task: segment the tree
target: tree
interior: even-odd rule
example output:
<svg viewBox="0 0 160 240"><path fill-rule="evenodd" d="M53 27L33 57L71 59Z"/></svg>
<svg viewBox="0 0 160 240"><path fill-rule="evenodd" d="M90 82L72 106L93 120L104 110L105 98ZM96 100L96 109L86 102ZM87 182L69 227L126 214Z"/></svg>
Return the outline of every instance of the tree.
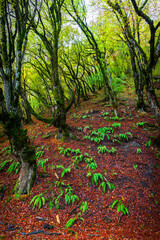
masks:
<svg viewBox="0 0 160 240"><path fill-rule="evenodd" d="M143 92L143 87L146 87L147 96L150 106L154 113L157 119L158 123L160 123L160 105L157 98L155 91L154 86L152 75L153 68L155 67L158 61L160 54L160 32L156 35L157 31L160 26L160 21L156 25L153 20L145 13L144 8L148 2L147 0L142 3L139 8L135 0L131 0L133 6L136 14L142 18L148 24L150 33L149 40L149 55L147 52L140 39L140 30L139 32L140 27L139 25L140 21L138 19L137 26L137 34L135 34L134 24L133 27L133 32L131 29L131 24L128 17L133 15L131 14L127 14L124 8L124 2L116 0L115 1L107 0L108 5L112 8L116 15L118 20L120 23L123 30L123 34L125 38L126 43L128 46L131 58L132 67L134 76L136 91L138 95L139 99L139 108L144 109Z"/></svg>
<svg viewBox="0 0 160 240"><path fill-rule="evenodd" d="M44 49L47 54L47 58L49 59L49 67L47 70L49 74L49 77L51 81L51 86L53 97L53 107L54 111L52 111L52 116L50 119L46 119L39 115L32 109L32 114L40 120L45 122L49 122L53 124L59 131L59 135L58 133L59 138L68 135L68 127L66 123L66 114L73 102L73 97L66 108L65 104L65 100L64 91L62 85L60 81L59 72L59 65L58 63L59 59L58 55L59 45L59 41L62 24L62 7L65 0L55 0L51 1L49 0L45 0L40 12L38 10L38 21L32 22L32 28L36 35L39 37L43 44ZM44 69L48 64L45 59L45 56L42 54L41 58L44 66L38 70L41 74L44 73ZM44 87L47 87L46 83ZM45 51L40 51L42 53ZM44 14L46 17L44 18Z"/></svg>
<svg viewBox="0 0 160 240"><path fill-rule="evenodd" d="M30 142L27 135L27 131L23 129L19 112L19 98L21 91L21 78L22 62L24 57L27 41L27 37L31 26L28 20L32 14L32 20L36 14L37 4L36 0L33 6L32 1L26 0L20 0L22 1L14 0L8 0L4 1L0 1L0 72L2 80L3 85L3 89L0 87L0 105L2 109L0 117L9 140L11 146L12 152L16 157L21 164L21 168L19 177L15 186L14 191L20 194L28 193L33 185L36 175L36 163L35 148Z"/></svg>
<svg viewBox="0 0 160 240"><path fill-rule="evenodd" d="M112 89L112 87L109 80L107 68L107 63L106 61L104 52L100 49L97 41L93 33L89 27L88 26L85 20L85 16L86 14L84 5L82 8L82 14L78 13L81 11L78 8L78 6L76 6L74 0L71 0L71 5L72 9L69 8L68 5L66 6L65 7L67 11L69 14L78 25L82 31L85 35L91 47L95 54L96 58L96 60L102 73L104 83L104 87L105 91L106 99L110 98L113 108L114 108L114 112L117 117L118 113L118 103L115 94Z"/></svg>

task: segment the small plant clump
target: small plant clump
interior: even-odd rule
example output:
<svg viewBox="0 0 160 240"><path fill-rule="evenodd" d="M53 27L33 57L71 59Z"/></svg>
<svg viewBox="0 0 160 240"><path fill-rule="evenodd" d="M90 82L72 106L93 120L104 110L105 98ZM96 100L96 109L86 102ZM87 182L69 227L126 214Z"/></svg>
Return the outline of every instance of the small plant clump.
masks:
<svg viewBox="0 0 160 240"><path fill-rule="evenodd" d="M44 195L43 197L44 193L40 193L39 195L34 196L30 202L30 204L33 204L33 208L35 208L37 205L39 209L43 206L41 205L45 205L45 199Z"/></svg>
<svg viewBox="0 0 160 240"><path fill-rule="evenodd" d="M127 209L121 201L122 200L116 200L109 206L112 210L118 203L117 209L117 212L120 212L124 214L124 215L128 215L129 213L128 209Z"/></svg>

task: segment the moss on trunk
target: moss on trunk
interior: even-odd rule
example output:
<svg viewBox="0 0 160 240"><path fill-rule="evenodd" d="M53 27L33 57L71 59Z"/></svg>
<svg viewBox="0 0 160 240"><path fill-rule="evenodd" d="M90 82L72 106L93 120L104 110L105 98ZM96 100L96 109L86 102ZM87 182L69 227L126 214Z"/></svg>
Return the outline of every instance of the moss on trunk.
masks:
<svg viewBox="0 0 160 240"><path fill-rule="evenodd" d="M33 145L30 142L27 135L27 130L23 129L22 125L21 124L21 120L18 114L10 113L11 114L6 114L5 118L3 122L5 131L9 139L13 155L15 155L18 161L20 162L21 166L20 174L13 191L19 194L24 194L29 192L34 183L36 175L36 160L35 149Z"/></svg>

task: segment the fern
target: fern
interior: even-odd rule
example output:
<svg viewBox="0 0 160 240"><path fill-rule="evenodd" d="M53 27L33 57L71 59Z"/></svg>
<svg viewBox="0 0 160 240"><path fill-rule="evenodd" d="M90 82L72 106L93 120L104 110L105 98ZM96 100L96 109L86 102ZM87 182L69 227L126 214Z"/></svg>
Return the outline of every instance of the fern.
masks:
<svg viewBox="0 0 160 240"><path fill-rule="evenodd" d="M108 186L110 190L115 189L115 185L111 183L108 181L106 183Z"/></svg>
<svg viewBox="0 0 160 240"><path fill-rule="evenodd" d="M59 151L60 149L59 154L61 154L64 150L64 148L63 147L59 147Z"/></svg>
<svg viewBox="0 0 160 240"><path fill-rule="evenodd" d="M123 205L125 204L121 204L123 203L119 200L115 200L112 204L113 205L108 206L113 209L116 205L117 204L118 204L117 211L117 212L121 212L125 215L128 215L129 213L128 209Z"/></svg>
<svg viewBox="0 0 160 240"><path fill-rule="evenodd" d="M117 212L120 212L121 211L124 215L128 215L129 213L128 209L124 206L124 203L123 205L121 201L118 202Z"/></svg>
<svg viewBox="0 0 160 240"><path fill-rule="evenodd" d="M99 181L103 180L103 178L102 174L98 173L96 173L92 175L92 182L93 186L94 184L98 185Z"/></svg>
<svg viewBox="0 0 160 240"><path fill-rule="evenodd" d="M72 226L75 222L77 219L77 217L73 218L72 218L68 220L66 224L66 228L68 228Z"/></svg>
<svg viewBox="0 0 160 240"><path fill-rule="evenodd" d="M34 208L38 205L39 210L42 206L43 205L45 204L45 199L43 195L43 193L39 193L41 194L34 196L30 202L31 205L34 201L34 205L33 208Z"/></svg>
<svg viewBox="0 0 160 240"><path fill-rule="evenodd" d="M145 126L147 122L139 122L135 124L137 125L135 126L140 127L144 127Z"/></svg>
<svg viewBox="0 0 160 240"><path fill-rule="evenodd" d="M7 147L3 148L0 152L0 154L4 151L6 151L2 154L5 155L10 154L12 152L11 147Z"/></svg>
<svg viewBox="0 0 160 240"><path fill-rule="evenodd" d="M62 173L61 174L62 179L65 174L70 172L71 170L71 168L70 167L74 164L71 164L68 168L64 168L62 165L58 165L57 168L59 168L63 169Z"/></svg>
<svg viewBox="0 0 160 240"><path fill-rule="evenodd" d="M45 151L37 151L36 153L36 157L37 159L43 156L44 152Z"/></svg>
<svg viewBox="0 0 160 240"><path fill-rule="evenodd" d="M113 127L117 128L118 126L120 129L121 125L120 123L113 123L112 126Z"/></svg>
<svg viewBox="0 0 160 240"><path fill-rule="evenodd" d="M95 161L87 164L86 168L93 169L95 170L97 167L97 165Z"/></svg>
<svg viewBox="0 0 160 240"><path fill-rule="evenodd" d="M15 172L15 174L17 174L20 168L20 163L19 162L15 162L11 164L7 171L7 172L11 173L10 174Z"/></svg>
<svg viewBox="0 0 160 240"><path fill-rule="evenodd" d="M103 182L99 185L99 189L98 187L99 190L102 188L104 194L106 190L106 184L107 183Z"/></svg>
<svg viewBox="0 0 160 240"><path fill-rule="evenodd" d="M66 188L65 193L65 202L68 204L72 203L73 205L75 201L80 199L77 197L79 196L72 194L73 190L71 187L67 187L69 188Z"/></svg>
<svg viewBox="0 0 160 240"><path fill-rule="evenodd" d="M4 161L0 164L0 171L4 169L7 164L8 163L12 160L6 160Z"/></svg>
<svg viewBox="0 0 160 240"><path fill-rule="evenodd" d="M87 201L83 201L80 207L80 211L81 209L83 214L86 210L87 212L88 206Z"/></svg>
<svg viewBox="0 0 160 240"><path fill-rule="evenodd" d="M44 165L48 160L48 158L44 159L39 160L37 165L41 167L44 167Z"/></svg>

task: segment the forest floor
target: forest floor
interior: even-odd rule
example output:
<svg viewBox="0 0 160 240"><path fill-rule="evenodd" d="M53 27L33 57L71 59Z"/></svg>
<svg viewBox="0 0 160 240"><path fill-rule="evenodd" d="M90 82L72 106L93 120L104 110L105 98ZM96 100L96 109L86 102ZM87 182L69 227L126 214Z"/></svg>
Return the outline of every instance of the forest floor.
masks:
<svg viewBox="0 0 160 240"><path fill-rule="evenodd" d="M160 149L154 144L154 138L158 133L159 129L155 119L151 111L145 112L136 111L135 105L134 96L129 94L121 97L119 107L120 119L115 119L112 107L104 102L100 95L96 98L91 97L88 101L82 102L79 108L73 107L67 115L67 123L70 129L70 136L63 142L55 138L56 129L52 126L38 121L34 119L33 123L24 127L28 130L28 135L33 142L36 148L38 165L36 182L31 191L30 195L24 195L20 198L11 194L14 185L18 176L13 169L8 170L10 165L15 161L14 157L9 153L9 149L3 149L9 146L7 137L3 135L1 126L0 152L0 239L37 239L80 239L91 239L95 240L104 239L154 239L152 240L160 239ZM33 197L40 194L39 201L30 203ZM1 164L6 160L6 166Z"/></svg>

